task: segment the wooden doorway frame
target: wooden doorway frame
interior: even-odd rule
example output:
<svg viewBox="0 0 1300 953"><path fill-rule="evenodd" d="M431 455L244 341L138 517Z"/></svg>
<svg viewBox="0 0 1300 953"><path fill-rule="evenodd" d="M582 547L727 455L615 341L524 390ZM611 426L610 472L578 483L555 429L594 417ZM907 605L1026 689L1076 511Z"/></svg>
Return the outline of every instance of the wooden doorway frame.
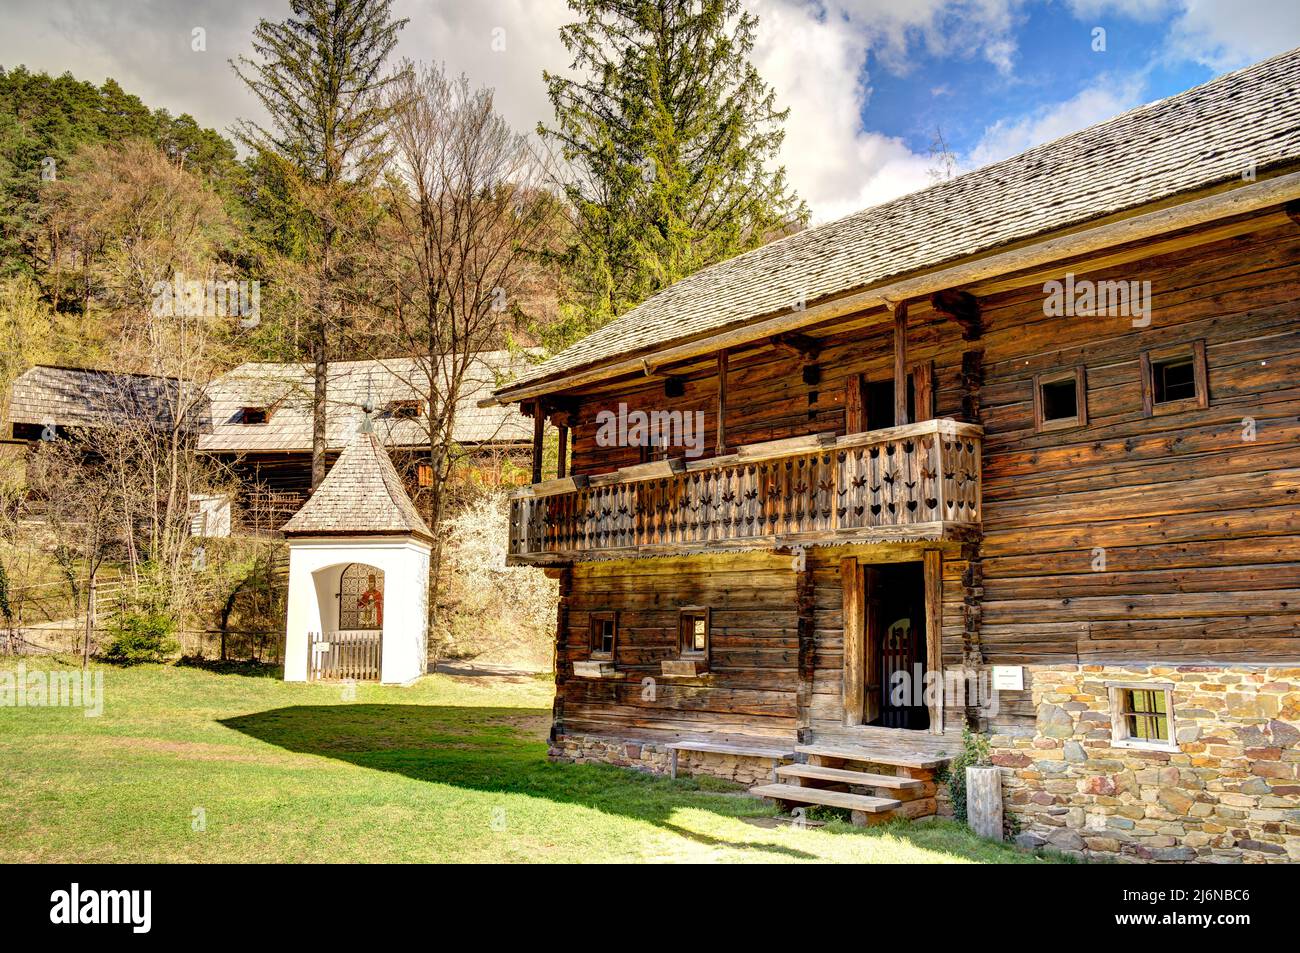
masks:
<svg viewBox="0 0 1300 953"><path fill-rule="evenodd" d="M876 633L871 631L873 614L865 610L877 594L870 592L868 568L879 563L865 562L858 556L845 556L841 561L843 628L843 667L842 692L844 723L848 727L865 725L866 705L865 688L868 678L869 655L867 647ZM937 549L926 549L921 553L926 639L926 669L943 685L942 628L942 552ZM928 733L941 735L944 731L943 700L941 696L929 705L930 724ZM889 562L913 562L917 560L890 560Z"/></svg>

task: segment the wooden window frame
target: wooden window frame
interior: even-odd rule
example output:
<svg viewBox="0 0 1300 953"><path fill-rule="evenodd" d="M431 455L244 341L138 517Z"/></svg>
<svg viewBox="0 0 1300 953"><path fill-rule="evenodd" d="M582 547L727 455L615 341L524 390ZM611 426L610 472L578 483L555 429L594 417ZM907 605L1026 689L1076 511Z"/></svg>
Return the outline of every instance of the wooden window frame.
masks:
<svg viewBox="0 0 1300 953"><path fill-rule="evenodd" d="M702 660L707 662L711 654L711 612L708 606L682 606L678 613L678 648L679 658L686 660ZM688 623L699 617L703 617L705 628L705 647L702 652L688 648L693 641L693 626L688 634Z"/></svg>
<svg viewBox="0 0 1300 953"><path fill-rule="evenodd" d="M1184 412L1188 410L1209 408L1208 370L1206 344L1203 338L1192 341L1144 351L1140 356L1140 378L1144 416L1149 417ZM1157 403L1155 399L1154 369L1158 364L1189 357L1192 363L1195 394L1191 397Z"/></svg>
<svg viewBox="0 0 1300 953"><path fill-rule="evenodd" d="M616 611L591 612L589 619L588 630L588 648L589 658L594 661L606 661L613 662L616 656L618 641L618 615ZM610 651L606 652L596 649L599 636L599 628L604 621L612 622L613 634Z"/></svg>
<svg viewBox="0 0 1300 953"><path fill-rule="evenodd" d="M1081 428L1088 425L1086 371L1084 366L1078 365L1072 368L1035 374L1033 384L1033 407L1035 431L1039 433ZM1045 415L1046 409L1043 393L1044 386L1074 380L1076 403L1076 413L1069 417L1048 420Z"/></svg>
<svg viewBox="0 0 1300 953"><path fill-rule="evenodd" d="M1167 682L1107 682L1111 715L1112 731L1111 746L1121 748L1173 752L1180 750L1176 740L1176 723L1174 710L1173 685ZM1134 737L1129 733L1125 700L1126 694L1133 691L1162 692L1165 697L1165 717L1168 738L1164 740L1151 740Z"/></svg>

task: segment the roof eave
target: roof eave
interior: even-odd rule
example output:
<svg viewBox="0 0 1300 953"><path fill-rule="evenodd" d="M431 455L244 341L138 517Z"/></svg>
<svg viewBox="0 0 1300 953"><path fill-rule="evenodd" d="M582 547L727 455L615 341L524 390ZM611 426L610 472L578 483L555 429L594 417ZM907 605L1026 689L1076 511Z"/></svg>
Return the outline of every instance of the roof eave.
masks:
<svg viewBox="0 0 1300 953"><path fill-rule="evenodd" d="M530 381L497 389L480 407L513 403L630 374L651 372L661 366L728 347L755 343L768 337L854 313L1004 275L1114 246L1261 210L1300 199L1300 171L1287 172L1288 165L1268 176L1261 172L1256 181L1235 185L1221 182L1184 195L1171 196L1115 214L1100 221L1059 229L992 248L950 263L941 263L905 277L895 278L855 290L848 289L820 297L798 312L786 311L744 319L700 337L665 341L646 349L624 353Z"/></svg>

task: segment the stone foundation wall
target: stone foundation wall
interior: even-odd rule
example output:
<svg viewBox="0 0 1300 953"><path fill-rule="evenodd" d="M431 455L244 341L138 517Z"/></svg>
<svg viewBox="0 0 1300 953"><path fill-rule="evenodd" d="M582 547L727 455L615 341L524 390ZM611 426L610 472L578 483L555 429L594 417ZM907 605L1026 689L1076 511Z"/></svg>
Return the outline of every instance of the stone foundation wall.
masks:
<svg viewBox="0 0 1300 953"><path fill-rule="evenodd" d="M1026 688L1031 689L1035 716L1034 725L993 728L992 759L1002 770L1005 808L1019 824L1022 846L1050 846L1069 853L1141 862L1300 862L1300 668L1209 666L1025 666ZM1146 681L1171 684L1176 752L1113 746L1109 683Z"/></svg>
<svg viewBox="0 0 1300 953"><path fill-rule="evenodd" d="M671 752L661 744L628 741L583 734L563 734L553 743L548 753L552 759L573 763L589 763L610 764L663 775L670 774ZM680 751L678 755L678 775L706 774L747 786L768 783L772 780L772 764L771 760L701 752Z"/></svg>

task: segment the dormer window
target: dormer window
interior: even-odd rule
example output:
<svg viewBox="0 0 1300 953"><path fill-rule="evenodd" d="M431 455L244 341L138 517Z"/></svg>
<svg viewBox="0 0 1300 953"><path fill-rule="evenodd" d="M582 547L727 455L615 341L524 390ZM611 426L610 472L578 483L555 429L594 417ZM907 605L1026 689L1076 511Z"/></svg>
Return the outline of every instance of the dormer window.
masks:
<svg viewBox="0 0 1300 953"><path fill-rule="evenodd" d="M422 402L418 400L397 400L389 402L385 408L385 413L388 418L401 420L408 419L417 419L422 416L423 412Z"/></svg>
<svg viewBox="0 0 1300 953"><path fill-rule="evenodd" d="M269 408L263 407L242 407L240 413L240 423L244 425L263 425L268 423L270 418L270 412Z"/></svg>

